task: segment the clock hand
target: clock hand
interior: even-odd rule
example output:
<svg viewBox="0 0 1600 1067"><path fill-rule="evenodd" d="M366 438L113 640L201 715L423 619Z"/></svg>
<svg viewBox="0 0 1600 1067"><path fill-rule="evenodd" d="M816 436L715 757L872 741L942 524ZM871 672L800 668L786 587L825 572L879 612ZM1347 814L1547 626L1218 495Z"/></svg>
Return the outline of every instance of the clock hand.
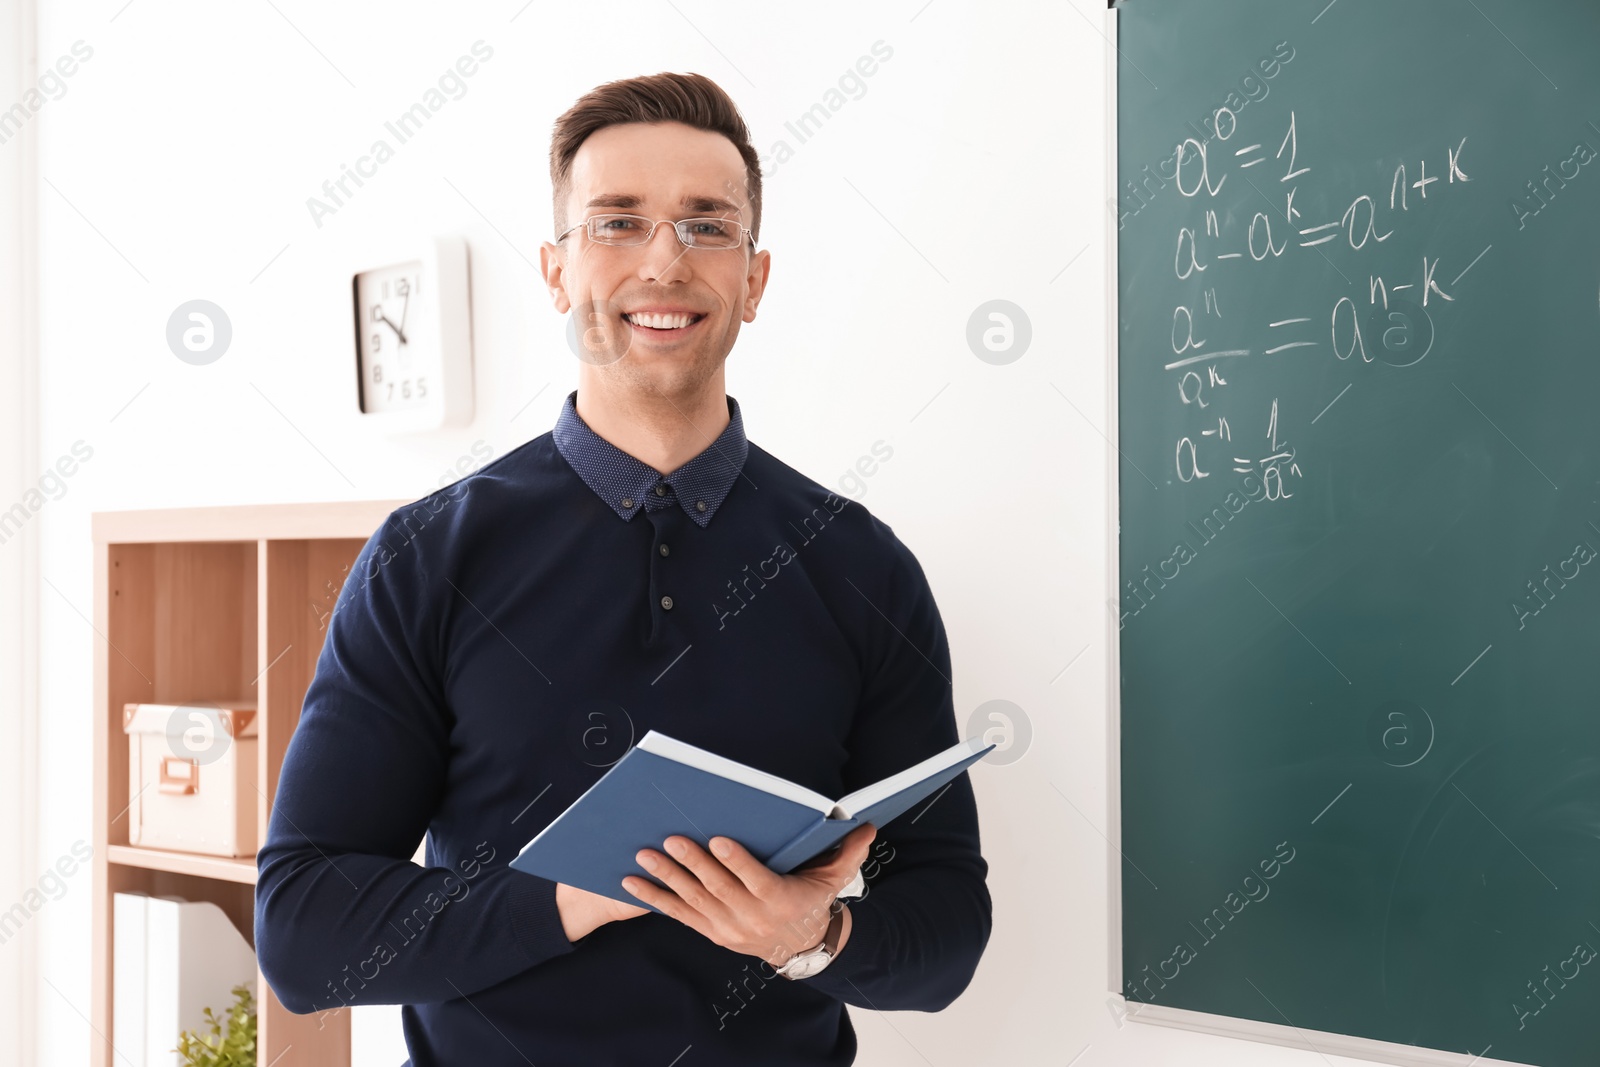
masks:
<svg viewBox="0 0 1600 1067"><path fill-rule="evenodd" d="M402 311L401 328L405 323L409 305L409 286L404 296ZM403 343L409 343L402 338Z"/></svg>
<svg viewBox="0 0 1600 1067"><path fill-rule="evenodd" d="M400 328L396 326L381 312L376 316L382 321L389 325L394 330L402 344L409 344L408 340Z"/></svg>

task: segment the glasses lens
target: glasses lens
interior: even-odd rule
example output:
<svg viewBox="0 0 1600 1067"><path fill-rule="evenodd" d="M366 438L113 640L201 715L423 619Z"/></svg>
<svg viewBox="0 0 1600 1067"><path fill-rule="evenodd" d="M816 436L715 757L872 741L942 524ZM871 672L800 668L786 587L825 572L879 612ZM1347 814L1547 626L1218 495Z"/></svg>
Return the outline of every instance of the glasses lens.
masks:
<svg viewBox="0 0 1600 1067"><path fill-rule="evenodd" d="M742 240L742 228L738 220L707 218L683 220L680 224L680 231L685 232L693 246L711 248L731 248L739 246Z"/></svg>
<svg viewBox="0 0 1600 1067"><path fill-rule="evenodd" d="M595 243L614 245L637 244L644 241L651 228L650 221L637 216L622 214L603 214L590 217L587 221L588 234Z"/></svg>

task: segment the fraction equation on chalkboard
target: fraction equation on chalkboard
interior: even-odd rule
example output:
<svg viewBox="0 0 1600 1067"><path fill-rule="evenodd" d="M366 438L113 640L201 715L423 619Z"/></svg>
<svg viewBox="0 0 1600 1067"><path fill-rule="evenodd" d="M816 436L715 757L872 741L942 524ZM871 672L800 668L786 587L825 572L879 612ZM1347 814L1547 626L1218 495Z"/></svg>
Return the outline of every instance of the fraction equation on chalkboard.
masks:
<svg viewBox="0 0 1600 1067"><path fill-rule="evenodd" d="M1201 204L1227 205L1223 223L1215 206L1203 206L1195 225L1178 226L1174 256L1175 278L1193 284L1196 299L1173 308L1171 338L1172 357L1163 368L1174 373L1181 404L1197 417L1195 429L1175 442L1174 463L1179 480L1187 484L1208 477L1220 467L1259 475L1271 501L1288 499L1302 471L1281 427L1278 397L1259 413L1230 412L1226 398L1227 376L1250 364L1233 361L1293 354L1314 358L1323 347L1337 359L1409 368L1427 357L1435 341L1434 310L1456 299L1444 286L1454 286L1476 260L1442 286L1439 257L1424 255L1404 277L1368 273L1364 305L1344 294L1321 305L1286 308L1283 317L1253 324L1228 322L1223 311L1229 283L1250 285L1252 273L1296 248L1292 256L1318 255L1348 283L1351 278L1331 262L1321 246L1342 241L1354 252L1378 248L1425 201L1453 185L1471 180L1463 166L1468 137L1441 146L1431 175L1427 157L1397 164L1388 188L1357 193L1338 219L1308 219L1294 203L1300 182L1314 170L1303 162L1293 110L1280 138L1239 146L1239 121L1233 110L1222 106L1214 115L1215 142L1191 137L1177 145L1175 179L1180 194ZM1250 174L1251 168L1270 163L1269 169ZM1278 148L1269 156L1266 145L1275 140Z"/></svg>

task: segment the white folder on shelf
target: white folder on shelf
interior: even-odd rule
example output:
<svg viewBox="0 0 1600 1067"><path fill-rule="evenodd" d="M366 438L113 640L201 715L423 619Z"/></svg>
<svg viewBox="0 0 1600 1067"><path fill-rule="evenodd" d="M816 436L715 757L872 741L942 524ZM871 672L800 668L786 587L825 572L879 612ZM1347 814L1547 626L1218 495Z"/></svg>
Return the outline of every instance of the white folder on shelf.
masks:
<svg viewBox="0 0 1600 1067"><path fill-rule="evenodd" d="M257 966L254 951L220 908L208 902L193 902L174 897L151 897L146 900L145 943L145 1012L143 1060L130 1056L139 1067L177 1067L181 1062L175 1050L181 1030L205 1032L204 1009L209 1007L218 1018L226 1018L236 985L256 986Z"/></svg>
<svg viewBox="0 0 1600 1067"><path fill-rule="evenodd" d="M113 1004L111 1042L114 1049L113 1060L119 1064L126 1063L136 1067L146 1067L145 1025L147 1016L146 991L147 894L116 892L113 901Z"/></svg>

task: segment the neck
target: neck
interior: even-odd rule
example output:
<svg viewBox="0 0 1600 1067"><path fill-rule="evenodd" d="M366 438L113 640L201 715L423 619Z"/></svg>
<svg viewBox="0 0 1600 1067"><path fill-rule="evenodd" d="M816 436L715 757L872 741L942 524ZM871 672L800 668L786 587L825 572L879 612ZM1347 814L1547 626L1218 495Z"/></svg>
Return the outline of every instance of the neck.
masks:
<svg viewBox="0 0 1600 1067"><path fill-rule="evenodd" d="M607 441L661 473L668 475L710 446L730 422L722 373L716 374L692 394L676 395L658 392L644 393L633 387L622 388L599 379L598 375L580 373L576 403L577 413L592 430Z"/></svg>

